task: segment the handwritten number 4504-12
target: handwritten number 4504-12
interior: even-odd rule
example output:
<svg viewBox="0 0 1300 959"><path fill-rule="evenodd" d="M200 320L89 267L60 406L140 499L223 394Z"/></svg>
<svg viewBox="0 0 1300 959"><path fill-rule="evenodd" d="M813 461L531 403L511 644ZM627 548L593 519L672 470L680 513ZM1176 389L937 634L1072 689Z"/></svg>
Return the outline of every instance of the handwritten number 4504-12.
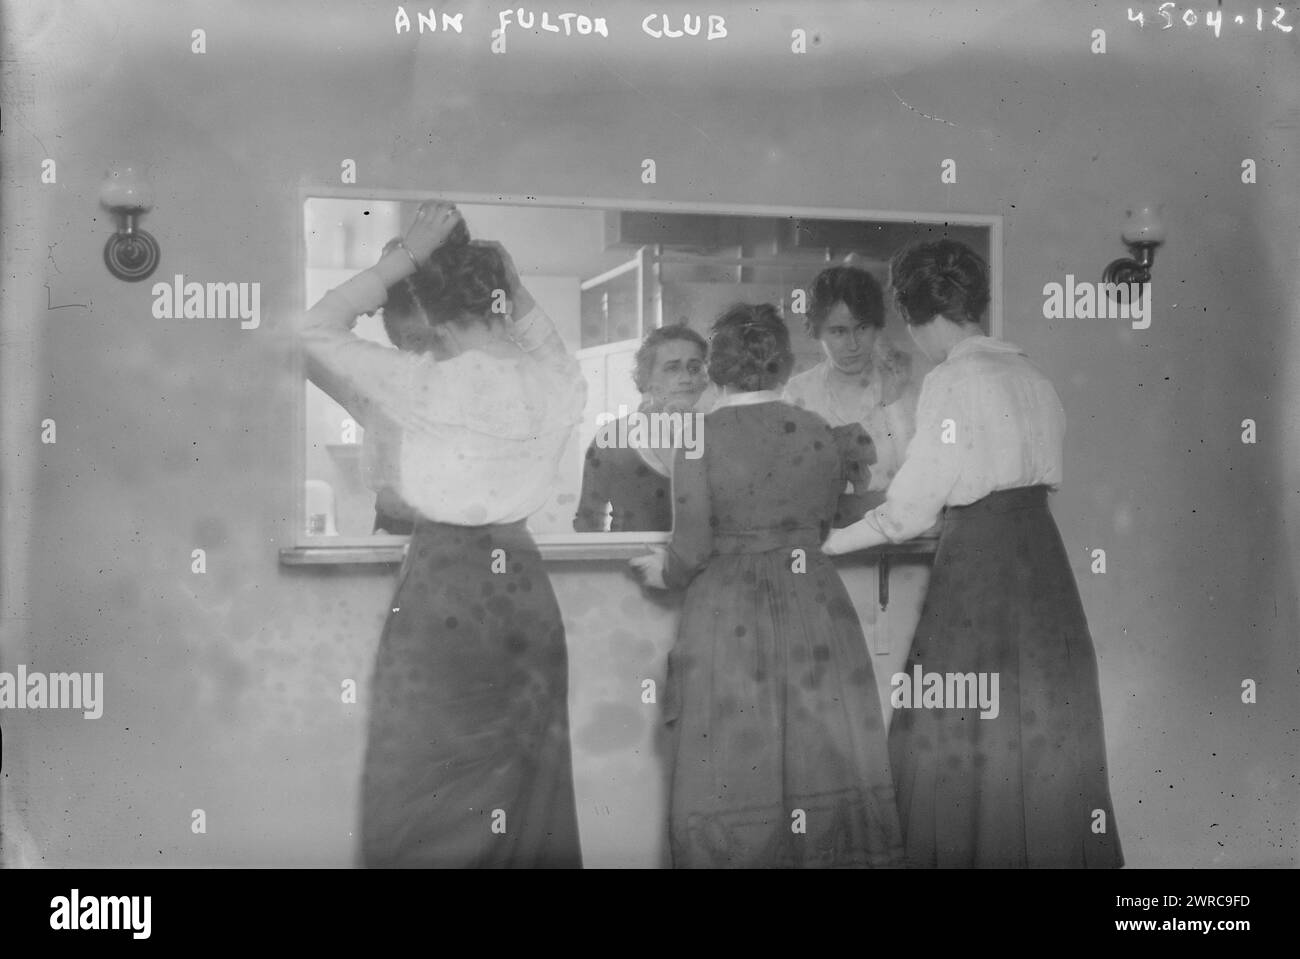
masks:
<svg viewBox="0 0 1300 959"><path fill-rule="evenodd" d="M1165 20L1160 29L1165 30L1172 28L1176 17L1177 5L1171 1L1159 4L1156 14ZM1216 37L1220 36L1223 23L1223 14L1221 10L1211 10L1204 13L1204 21L1206 26L1213 29ZM1280 5L1275 8L1275 15L1270 25L1285 33L1292 33L1293 26L1282 22L1288 11ZM1194 27L1198 21L1196 10L1188 8L1178 18L1189 28ZM1127 17L1129 21L1138 23L1140 27L1145 25L1145 13L1140 10L1136 12L1130 6L1127 10ZM1264 28L1265 8L1256 7L1255 28L1261 32ZM1234 15L1229 22L1238 25L1245 24L1246 18L1242 15Z"/></svg>

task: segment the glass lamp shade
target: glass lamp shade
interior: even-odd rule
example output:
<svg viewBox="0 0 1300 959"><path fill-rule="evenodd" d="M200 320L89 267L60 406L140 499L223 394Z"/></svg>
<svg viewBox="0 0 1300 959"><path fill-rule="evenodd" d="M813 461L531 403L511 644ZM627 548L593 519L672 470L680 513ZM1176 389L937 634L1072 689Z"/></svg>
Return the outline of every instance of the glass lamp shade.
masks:
<svg viewBox="0 0 1300 959"><path fill-rule="evenodd" d="M1149 204L1136 207L1128 211L1128 218L1123 229L1122 238L1127 244L1146 243L1162 243L1166 235L1165 225L1160 215L1161 205Z"/></svg>
<svg viewBox="0 0 1300 959"><path fill-rule="evenodd" d="M101 187L100 201L106 208L122 210L149 210L153 204L153 188L144 175L140 167L132 165L124 165L113 168L107 175Z"/></svg>

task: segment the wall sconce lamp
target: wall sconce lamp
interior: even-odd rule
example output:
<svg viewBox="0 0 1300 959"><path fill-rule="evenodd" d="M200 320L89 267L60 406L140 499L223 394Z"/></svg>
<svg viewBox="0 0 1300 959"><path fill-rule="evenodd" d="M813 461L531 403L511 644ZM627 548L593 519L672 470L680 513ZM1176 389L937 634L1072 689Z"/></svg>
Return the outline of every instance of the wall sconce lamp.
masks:
<svg viewBox="0 0 1300 959"><path fill-rule="evenodd" d="M146 279L153 273L159 262L160 250L158 243L149 233L137 227L137 217L153 206L153 188L137 167L125 165L112 169L101 186L100 203L115 215L117 222L117 231L108 241L104 250L104 260L110 272L119 279L133 282Z"/></svg>
<svg viewBox="0 0 1300 959"><path fill-rule="evenodd" d="M1128 210L1122 237L1133 258L1123 258L1112 261L1105 269L1103 279L1108 284L1146 283L1150 281L1155 248L1163 243L1166 233L1164 223L1160 216L1161 205L1147 204Z"/></svg>

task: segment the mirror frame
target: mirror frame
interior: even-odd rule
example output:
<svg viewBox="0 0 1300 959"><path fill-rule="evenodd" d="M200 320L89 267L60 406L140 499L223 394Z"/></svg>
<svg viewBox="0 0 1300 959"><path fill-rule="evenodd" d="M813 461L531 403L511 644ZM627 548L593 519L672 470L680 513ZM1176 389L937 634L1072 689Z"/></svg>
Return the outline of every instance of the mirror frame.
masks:
<svg viewBox="0 0 1300 959"><path fill-rule="evenodd" d="M306 310L306 261L305 202L313 198L403 202L439 199L460 204L576 208L647 212L880 221L985 227L990 230L989 247L990 291L989 328L992 335L1001 337L1003 308L1003 219L1002 215L729 204L709 202L469 193L450 191L369 188L308 182L299 184L295 229L296 240L293 309ZM279 559L286 565L401 563L409 537L386 534L366 536L312 536L305 532L300 521L305 509L305 389L295 385L293 428L293 511ZM648 547L667 543L670 533L640 532L572 533L533 533L543 559L575 561L623 560L645 553ZM933 553L936 537L923 537L906 543L881 546L858 555L863 558ZM296 343L292 349L294 383L306 383L301 349Z"/></svg>

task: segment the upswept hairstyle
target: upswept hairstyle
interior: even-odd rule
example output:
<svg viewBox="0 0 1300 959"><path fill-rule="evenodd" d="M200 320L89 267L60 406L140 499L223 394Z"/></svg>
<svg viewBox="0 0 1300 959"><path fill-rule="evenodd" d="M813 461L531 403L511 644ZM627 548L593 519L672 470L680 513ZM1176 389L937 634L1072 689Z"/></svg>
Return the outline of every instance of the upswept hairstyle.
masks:
<svg viewBox="0 0 1300 959"><path fill-rule="evenodd" d="M940 314L956 323L979 323L990 301L987 263L965 244L950 239L913 245L895 254L890 263L890 286L900 312L910 325L924 325Z"/></svg>
<svg viewBox="0 0 1300 959"><path fill-rule="evenodd" d="M721 315L713 324L709 355L709 377L720 387L730 386L739 391L775 390L786 382L795 363L788 329L774 306L767 304L752 304L737 303Z"/></svg>
<svg viewBox="0 0 1300 959"><path fill-rule="evenodd" d="M810 302L804 323L806 332L813 338L819 338L828 315L837 303L843 302L855 319L878 329L883 328L885 321L884 299L880 285L869 272L859 267L837 266L821 271L813 281L810 292Z"/></svg>
<svg viewBox="0 0 1300 959"><path fill-rule="evenodd" d="M638 391L645 393L657 358L658 347L672 341L683 341L691 343L699 347L702 357L707 356L708 346L706 339L683 323L665 326L654 329L646 336L635 355L635 363L632 375Z"/></svg>
<svg viewBox="0 0 1300 959"><path fill-rule="evenodd" d="M462 222L446 241L423 262L415 273L389 288L383 314L384 326L391 342L400 348L415 352L423 352L432 346L431 328L442 324L455 323L463 326L489 320L497 290L509 291L509 280L504 262L495 247L471 242ZM393 240L384 250L390 249L397 244Z"/></svg>

